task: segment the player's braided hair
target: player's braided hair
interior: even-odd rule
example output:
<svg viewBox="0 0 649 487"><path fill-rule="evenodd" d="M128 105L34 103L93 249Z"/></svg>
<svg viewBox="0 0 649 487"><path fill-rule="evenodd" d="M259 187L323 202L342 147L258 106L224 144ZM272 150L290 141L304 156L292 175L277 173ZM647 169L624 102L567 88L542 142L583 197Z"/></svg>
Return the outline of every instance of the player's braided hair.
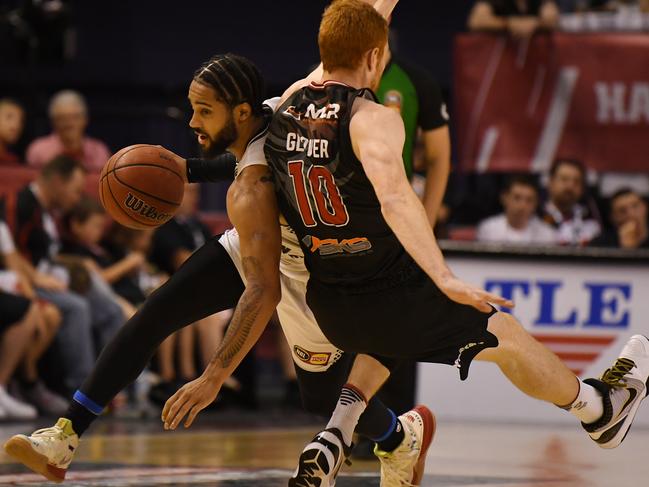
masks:
<svg viewBox="0 0 649 487"><path fill-rule="evenodd" d="M216 92L218 98L231 107L246 102L250 104L254 113L258 115L262 112L262 106L264 98L265 86L264 80L260 72L252 62L244 57L229 53L214 56L197 70L194 75L194 80L212 87Z"/></svg>

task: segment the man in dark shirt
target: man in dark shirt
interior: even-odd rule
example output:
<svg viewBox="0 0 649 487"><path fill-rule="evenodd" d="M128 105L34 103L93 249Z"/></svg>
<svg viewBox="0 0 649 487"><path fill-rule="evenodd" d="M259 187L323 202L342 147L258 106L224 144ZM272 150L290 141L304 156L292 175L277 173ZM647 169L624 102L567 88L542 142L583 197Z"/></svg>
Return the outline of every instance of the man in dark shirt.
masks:
<svg viewBox="0 0 649 487"><path fill-rule="evenodd" d="M628 249L649 248L649 227L647 219L647 203L640 195L630 188L619 189L610 199L610 219L614 229L604 233L591 242L591 246L608 247L614 247Z"/></svg>
<svg viewBox="0 0 649 487"><path fill-rule="evenodd" d="M468 26L471 31L506 31L519 38L527 38L531 36L538 30L554 30L558 24L559 16L559 10L555 0L478 0L471 11L468 22Z"/></svg>
<svg viewBox="0 0 649 487"><path fill-rule="evenodd" d="M65 387L74 390L91 370L95 357L95 348L93 344L93 330L98 338L99 349L104 346L125 320L122 310L110 291L101 286L97 279L91 279L88 290L83 296L68 290L69 274L56 262L61 246L61 236L57 220L57 212L65 212L78 203L82 195L85 181L85 171L79 163L66 157L58 157L47 164L34 182L21 190L17 197L15 239L18 250L38 271L58 278L60 285L44 289L36 289L39 296L53 303L63 312L63 322L56 341L62 356L63 365L68 374Z"/></svg>
<svg viewBox="0 0 649 487"><path fill-rule="evenodd" d="M183 202L173 218L155 231L150 259L162 270L171 275L178 269L191 254L195 250L202 246L211 236L209 229L196 217L197 204L200 198L200 186L187 184L185 188Z"/></svg>

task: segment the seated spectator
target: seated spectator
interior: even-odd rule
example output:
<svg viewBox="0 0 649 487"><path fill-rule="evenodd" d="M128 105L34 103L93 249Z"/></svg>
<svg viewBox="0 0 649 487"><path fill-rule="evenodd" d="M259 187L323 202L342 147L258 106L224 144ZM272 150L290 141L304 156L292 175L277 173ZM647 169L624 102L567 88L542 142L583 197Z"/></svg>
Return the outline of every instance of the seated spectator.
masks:
<svg viewBox="0 0 649 487"><path fill-rule="evenodd" d="M7 164L20 164L19 157L8 149L18 141L22 133L24 126L24 110L18 102L11 99L5 98L0 100L0 165Z"/></svg>
<svg viewBox="0 0 649 487"><path fill-rule="evenodd" d="M567 159L559 159L553 163L549 173L548 199L543 208L543 220L557 230L559 243L567 245L585 245L600 233L601 229L600 223L593 210L579 202L584 198L586 174L584 165L579 161Z"/></svg>
<svg viewBox="0 0 649 487"><path fill-rule="evenodd" d="M105 289L81 264L63 266L60 256L61 240L57 219L57 215L75 206L82 196L85 178L85 170L78 162L66 157L59 157L45 165L36 180L18 193L16 209L16 244L34 274L37 270L49 277L48 287L41 286L36 290L39 296L56 305L63 314L63 323L56 339L64 368L68 373L66 386L74 391L92 368L96 354L109 340L125 320L122 310L109 289ZM93 334L98 346L94 345Z"/></svg>
<svg viewBox="0 0 649 487"><path fill-rule="evenodd" d="M103 142L85 135L88 119L87 107L84 99L79 93L69 90L65 90L54 95L50 101L49 110L49 115L53 129L52 134L34 140L27 149L26 158L28 165L40 168L56 157L64 155L77 161L88 171L100 172L110 155L110 151Z"/></svg>
<svg viewBox="0 0 649 487"><path fill-rule="evenodd" d="M153 239L153 246L151 252L151 259L159 268L170 275L174 273L195 250L203 245L211 237L210 230L197 218L197 209L200 196L200 186L196 184L186 184L183 200L174 217L155 231Z"/></svg>
<svg viewBox="0 0 649 487"><path fill-rule="evenodd" d="M155 231L151 254L152 260L159 268L172 275L195 250L202 246L211 236L208 228L201 222L197 216L198 205L200 197L200 186L196 184L186 184L183 202L172 219ZM194 326L186 328L178 332L179 352L179 382L196 377L196 361L193 353L195 336L198 336L198 341L202 366L207 365L222 339L224 331L231 317L231 311L225 311L211 316L197 322ZM173 387L163 385L152 392L159 395L161 400L167 394L176 392ZM236 381L231 378L226 382L225 387L239 388ZM169 376L163 375L163 382L169 382Z"/></svg>
<svg viewBox="0 0 649 487"><path fill-rule="evenodd" d="M37 306L28 299L23 297L7 293L0 290L0 419L16 419L23 420L36 418L38 414L34 407L10 395L7 390L10 379L19 366L32 342L37 328L38 313Z"/></svg>
<svg viewBox="0 0 649 487"><path fill-rule="evenodd" d="M64 413L67 408L67 401L50 391L40 379L37 366L39 360L49 347L58 330L61 320L61 315L53 305L44 301L39 301L27 276L23 275L20 259L15 252L15 246L8 227L4 221L0 220L0 256L4 269L0 271L0 304L0 330L3 322L12 324L18 315L17 311L24 308L27 299L30 307L36 308L25 315L25 320L30 323L34 321L35 325L31 339L22 356L20 374L16 376L14 391L17 397L36 407L40 413L49 416L58 416ZM4 364L0 356L0 387L6 385ZM2 406L2 392L0 392L0 418L4 409L6 413L8 408Z"/></svg>
<svg viewBox="0 0 649 487"><path fill-rule="evenodd" d="M558 238L554 229L540 219L536 214L539 201L539 191L533 179L528 176L515 176L510 179L501 196L501 202L504 210L502 214L490 217L480 223L477 233L477 240L485 242L499 242L511 244L554 244Z"/></svg>
<svg viewBox="0 0 649 487"><path fill-rule="evenodd" d="M138 282L137 276L140 269L146 262L146 255L141 252L133 251L122 257L116 258L100 245L106 229L106 217L104 209L96 200L85 198L70 211L65 218L66 235L63 240L62 254L75 255L90 259L94 269L113 289L120 297L130 303L130 308L123 304L123 308L127 308L127 315L132 315L136 307L142 303L146 297Z"/></svg>
<svg viewBox="0 0 649 487"><path fill-rule="evenodd" d="M610 220L614 229L604 233L591 242L592 246L625 248L626 249L649 248L649 238L647 202L631 188L625 188L617 191L610 200Z"/></svg>
<svg viewBox="0 0 649 487"><path fill-rule="evenodd" d="M559 19L559 10L554 0L478 0L471 11L468 22L468 28L472 31L506 31L518 38L527 38L531 36L538 30L553 30L557 27Z"/></svg>

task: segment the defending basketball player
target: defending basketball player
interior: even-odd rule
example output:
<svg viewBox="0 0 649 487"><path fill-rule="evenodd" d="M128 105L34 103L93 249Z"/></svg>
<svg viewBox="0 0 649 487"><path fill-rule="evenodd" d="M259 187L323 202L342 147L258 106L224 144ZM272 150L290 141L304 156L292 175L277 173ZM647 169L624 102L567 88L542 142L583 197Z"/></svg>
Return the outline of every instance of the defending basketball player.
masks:
<svg viewBox="0 0 649 487"><path fill-rule="evenodd" d="M265 150L278 187L279 208L299 238L310 274L306 299L327 339L345 351L372 354L358 357L329 424L303 451L292 486L318 485L326 469L332 469L347 446L357 418L388 375L395 360L405 358L457 366L462 379L466 379L472 359L494 362L514 385L528 395L565 409L578 418L592 439L602 448L614 448L622 442L646 393L649 374L649 338L637 335L629 340L615 364L598 379L579 380L554 354L534 340L511 314L496 311L489 303L504 304L503 300L458 280L446 266L421 204L408 183L401 158L405 132L399 115L377 103L369 88L376 88L383 70L387 39L387 23L374 10L358 0L337 0L325 11L320 28L319 44L324 73L318 82L307 80L294 84L284 95L270 127ZM363 29L344 28L363 24ZM343 437L344 443L332 439Z"/></svg>
<svg viewBox="0 0 649 487"><path fill-rule="evenodd" d="M177 414L166 419L165 428L175 429L184 415L190 414L184 426L189 426L198 412L215 398L222 384L259 336L279 298L279 286L283 294L278 309L285 332L297 357L298 378L306 408L312 412L329 414L335 406L337 396L350 370L352 358L329 343L320 331L304 301L307 276L298 242L288 227L283 228L282 245L289 250L279 259L280 237L275 199L263 153L264 136L271 108L262 104L263 80L251 62L237 56L227 55L213 58L196 72L188 94L195 114L190 122L206 155L214 155L228 149L239 158L236 180L228 195L228 212L238 231L229 231L219 241L213 240L195 253L168 282L152 296L102 353L91 376L77 393L67 413L54 427L37 431L30 436L16 435L4 446L9 454L35 471L56 482L62 481L78 446L79 439L114 395L135 379L159 344L170 334L201 317L238 305L228 332L212 363L201 377L186 386L185 391L194 391L200 400L191 403L178 402ZM421 465L434 430L434 418L424 407L409 414L425 417L429 425L424 439L421 430L398 418L378 401L373 400L361 418L357 431L376 440L382 450L392 452L391 458L384 462L384 470L393 464L410 466L410 477L416 463ZM189 180L211 180L215 173L205 163L186 167ZM166 157L174 157L184 169L185 161L160 147ZM391 482L388 476L381 485L393 487L403 484ZM246 280L245 288L239 273ZM278 263L282 273L278 278Z"/></svg>

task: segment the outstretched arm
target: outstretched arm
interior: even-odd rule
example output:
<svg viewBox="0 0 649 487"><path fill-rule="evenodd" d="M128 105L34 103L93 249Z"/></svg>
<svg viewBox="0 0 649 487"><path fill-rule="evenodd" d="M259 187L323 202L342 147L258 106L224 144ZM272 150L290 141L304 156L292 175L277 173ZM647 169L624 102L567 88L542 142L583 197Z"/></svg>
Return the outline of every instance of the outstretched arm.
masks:
<svg viewBox="0 0 649 487"><path fill-rule="evenodd" d="M354 152L361 162L379 200L384 218L403 246L422 269L449 298L461 303L471 305L482 311L488 312L491 308L489 302L512 307L511 302L463 282L456 278L447 266L435 238L424 208L412 189L406 176L401 154L405 138L403 123L399 114L390 109L374 103L359 100L360 104L351 120L350 131Z"/></svg>
<svg viewBox="0 0 649 487"><path fill-rule="evenodd" d="M236 368L261 335L280 300L279 264L281 244L278 208L269 169L264 166L252 166L245 169L230 189L228 195L228 214L239 234L242 264L246 286L234 312L233 317L223 340L206 369L199 378L185 385L166 402L162 415L165 429L175 429L186 415L185 427L190 427L197 414L214 400L224 382Z"/></svg>
<svg viewBox="0 0 649 487"><path fill-rule="evenodd" d="M324 72L322 63L320 63L317 68L316 68L304 78L292 84L283 94L281 100L277 106L281 105L288 96L295 91L303 86L312 82L321 80ZM362 0L366 3L372 4L379 14L387 20L391 17L393 11L399 0Z"/></svg>

